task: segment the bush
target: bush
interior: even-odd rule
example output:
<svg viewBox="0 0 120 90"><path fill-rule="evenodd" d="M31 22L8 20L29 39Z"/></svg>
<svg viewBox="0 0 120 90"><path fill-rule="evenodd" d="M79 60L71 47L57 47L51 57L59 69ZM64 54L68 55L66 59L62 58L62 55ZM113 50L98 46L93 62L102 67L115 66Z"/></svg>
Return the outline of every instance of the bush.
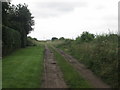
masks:
<svg viewBox="0 0 120 90"><path fill-rule="evenodd" d="M36 40L35 39L31 37L27 37L27 46L36 46L35 42Z"/></svg>
<svg viewBox="0 0 120 90"><path fill-rule="evenodd" d="M21 36L19 32L11 28L4 26L2 26L2 45L3 51L3 55L6 55L16 49L21 47Z"/></svg>
<svg viewBox="0 0 120 90"><path fill-rule="evenodd" d="M66 40L64 39L66 38L63 37L59 38L59 40Z"/></svg>
<svg viewBox="0 0 120 90"><path fill-rule="evenodd" d="M64 44L60 45L60 49L61 47L62 49L70 54L81 62L83 63L94 72L97 76L101 77L104 81L110 85L115 88L115 87L119 87L118 82L118 61L119 63L118 59L118 55L119 51L118 48L120 47L118 43L120 43L118 40L118 39L120 40L118 37L120 37L116 34L99 35L96 36L96 38L92 39L91 40L86 37L89 37L83 34L83 37L84 35L86 39L85 40L82 36L81 38L80 36L73 41L74 42L66 41ZM82 38L86 41L84 41L80 41L81 39ZM87 42L86 40L89 40Z"/></svg>

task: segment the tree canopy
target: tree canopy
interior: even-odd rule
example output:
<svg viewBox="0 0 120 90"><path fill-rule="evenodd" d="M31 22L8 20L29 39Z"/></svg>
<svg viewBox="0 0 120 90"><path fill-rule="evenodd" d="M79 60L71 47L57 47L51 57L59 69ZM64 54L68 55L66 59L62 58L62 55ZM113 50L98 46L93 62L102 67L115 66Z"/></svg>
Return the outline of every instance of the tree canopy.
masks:
<svg viewBox="0 0 120 90"><path fill-rule="evenodd" d="M90 33L86 31L82 33L81 36L79 36L75 39L79 42L83 41L81 42L87 42L92 41L95 37L95 35Z"/></svg>
<svg viewBox="0 0 120 90"><path fill-rule="evenodd" d="M34 18L31 13L29 9L28 10L28 5L24 4L20 4L16 5L17 6L10 4L12 3L2 2L2 26L5 27L1 30L3 30L3 34L2 35L4 34L2 41L4 44L3 43L3 48L9 47L9 46L13 47L12 43L11 45L4 42L8 42L7 39L4 38L10 38L9 36L13 37L16 39L18 38L16 38L15 38L16 36L15 37L13 36L12 35L15 35L18 34L19 32L20 35L16 37L20 37L19 38L20 38L19 42L20 40L19 46L23 48L26 47L27 43L27 34L28 34L33 30L34 20L33 20ZM13 42L11 41L13 40L12 38L10 42ZM18 41L18 40L14 40L16 41ZM10 33L8 33L9 31ZM10 35L8 34L12 34ZM13 33L14 31L14 34Z"/></svg>
<svg viewBox="0 0 120 90"><path fill-rule="evenodd" d="M59 39L56 37L52 37L52 41L57 40Z"/></svg>

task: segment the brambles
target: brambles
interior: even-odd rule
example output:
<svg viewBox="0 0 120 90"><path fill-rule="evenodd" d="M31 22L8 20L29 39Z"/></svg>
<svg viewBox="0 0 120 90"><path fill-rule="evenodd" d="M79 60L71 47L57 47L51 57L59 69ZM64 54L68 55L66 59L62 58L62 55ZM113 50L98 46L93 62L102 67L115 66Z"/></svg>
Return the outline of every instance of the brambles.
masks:
<svg viewBox="0 0 120 90"><path fill-rule="evenodd" d="M89 68L97 75L100 77L107 83L113 87L118 87L118 56L118 38L119 36L116 34L97 35L96 37L92 37L95 36L95 35L87 33L83 33L82 35L76 38L76 40L69 41L69 45L67 42L61 43L61 44L56 47L58 47L62 49L70 54L81 62L83 63ZM90 38L91 36L91 40Z"/></svg>

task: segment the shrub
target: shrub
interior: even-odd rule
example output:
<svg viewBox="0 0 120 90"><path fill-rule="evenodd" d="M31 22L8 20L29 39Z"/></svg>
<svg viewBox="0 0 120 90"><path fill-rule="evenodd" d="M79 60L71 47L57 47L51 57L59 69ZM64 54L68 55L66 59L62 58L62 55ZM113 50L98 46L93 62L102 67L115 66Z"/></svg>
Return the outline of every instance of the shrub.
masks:
<svg viewBox="0 0 120 90"><path fill-rule="evenodd" d="M66 40L64 39L66 38L63 37L59 38L59 40Z"/></svg>
<svg viewBox="0 0 120 90"><path fill-rule="evenodd" d="M118 82L118 74L120 74L118 70L118 62L119 64L118 58L119 54L118 56L120 45L120 39L118 35L116 34L97 35L96 38L92 39L89 39L86 33L83 33L81 37L80 36L73 41L74 42L68 41L67 40L64 44L60 45L60 49L61 47L62 49L70 54L78 60L83 63L94 72L97 76L101 77L104 81L110 85L115 88L115 87L119 87ZM83 41L79 41L81 40L82 37L83 39ZM89 41L86 41L87 40Z"/></svg>
<svg viewBox="0 0 120 90"><path fill-rule="evenodd" d="M36 46L35 42L37 40L31 37L27 37L27 46Z"/></svg>

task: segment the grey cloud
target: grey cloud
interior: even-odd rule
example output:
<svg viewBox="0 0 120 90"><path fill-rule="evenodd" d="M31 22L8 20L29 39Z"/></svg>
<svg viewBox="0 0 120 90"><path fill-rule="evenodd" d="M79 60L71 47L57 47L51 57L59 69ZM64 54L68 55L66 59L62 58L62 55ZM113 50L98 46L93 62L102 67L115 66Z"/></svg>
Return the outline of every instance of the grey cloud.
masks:
<svg viewBox="0 0 120 90"><path fill-rule="evenodd" d="M102 5L100 5L96 7L96 9L101 10L101 9L105 9L106 8Z"/></svg>
<svg viewBox="0 0 120 90"><path fill-rule="evenodd" d="M35 6L35 10L37 13L35 14L39 14L39 17L51 17L52 15L52 17L61 15L62 14L69 13L67 12L75 11L73 10L77 7L86 7L87 5L87 3L83 2L74 2L76 3L68 2L45 2L47 3L43 2L45 3L37 3Z"/></svg>
<svg viewBox="0 0 120 90"><path fill-rule="evenodd" d="M58 8L57 10L62 12L66 12L73 11L75 9L73 7L69 8L65 7L67 8Z"/></svg>
<svg viewBox="0 0 120 90"><path fill-rule="evenodd" d="M71 2L49 2L45 3L46 2L42 3L38 3L39 7L41 4L41 7L56 8L63 7L76 7L77 6L82 7L86 6L87 3L83 2L73 2L75 3Z"/></svg>
<svg viewBox="0 0 120 90"><path fill-rule="evenodd" d="M104 15L103 20L108 21L117 21L118 19L118 17L113 15L111 16L105 16Z"/></svg>

